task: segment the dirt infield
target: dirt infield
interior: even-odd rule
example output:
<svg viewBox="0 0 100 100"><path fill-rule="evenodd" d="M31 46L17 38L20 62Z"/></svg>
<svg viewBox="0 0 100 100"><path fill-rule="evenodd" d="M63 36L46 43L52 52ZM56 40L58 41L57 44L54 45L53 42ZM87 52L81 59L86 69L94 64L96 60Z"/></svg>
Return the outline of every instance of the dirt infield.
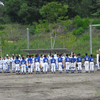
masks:
<svg viewBox="0 0 100 100"><path fill-rule="evenodd" d="M46 74L35 74L35 72L31 75L32 74L21 75L17 75L14 73L0 73L0 100L100 100L100 71L96 71L97 69L96 67L94 73L78 73L76 72L72 74L72 73L67 74L67 73L64 72L60 74L61 73L56 72L56 74L51 74L50 72Z"/></svg>

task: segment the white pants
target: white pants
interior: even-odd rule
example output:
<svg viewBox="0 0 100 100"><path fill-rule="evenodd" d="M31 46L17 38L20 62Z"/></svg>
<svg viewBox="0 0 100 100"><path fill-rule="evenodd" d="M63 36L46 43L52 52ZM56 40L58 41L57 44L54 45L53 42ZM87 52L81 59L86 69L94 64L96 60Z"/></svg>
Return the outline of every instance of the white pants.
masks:
<svg viewBox="0 0 100 100"><path fill-rule="evenodd" d="M71 63L71 71L75 71L76 67L75 69L75 63Z"/></svg>
<svg viewBox="0 0 100 100"><path fill-rule="evenodd" d="M41 63L41 68L43 68L44 67L44 63Z"/></svg>
<svg viewBox="0 0 100 100"><path fill-rule="evenodd" d="M33 72L33 68L32 65L28 65L28 73L32 73Z"/></svg>
<svg viewBox="0 0 100 100"><path fill-rule="evenodd" d="M100 62L97 63L98 69L100 69Z"/></svg>
<svg viewBox="0 0 100 100"><path fill-rule="evenodd" d="M58 63L59 67L59 72L62 72L62 63Z"/></svg>
<svg viewBox="0 0 100 100"><path fill-rule="evenodd" d="M87 61L85 61L85 71L89 71L89 62Z"/></svg>
<svg viewBox="0 0 100 100"><path fill-rule="evenodd" d="M78 64L78 71L82 71L82 65L81 67L82 63L80 62L76 63Z"/></svg>
<svg viewBox="0 0 100 100"><path fill-rule="evenodd" d="M40 72L39 62L36 62L35 64L36 68L36 72Z"/></svg>
<svg viewBox="0 0 100 100"><path fill-rule="evenodd" d="M12 71L15 72L16 67L14 62L13 64L12 62Z"/></svg>
<svg viewBox="0 0 100 100"><path fill-rule="evenodd" d="M48 63L44 63L43 72L47 72L48 67Z"/></svg>
<svg viewBox="0 0 100 100"><path fill-rule="evenodd" d="M51 72L55 71L53 72L57 71L55 69L55 63L52 63L51 66Z"/></svg>
<svg viewBox="0 0 100 100"><path fill-rule="evenodd" d="M94 71L94 62L90 62L90 71Z"/></svg>
<svg viewBox="0 0 100 100"><path fill-rule="evenodd" d="M3 71L6 72L6 65L3 64Z"/></svg>
<svg viewBox="0 0 100 100"><path fill-rule="evenodd" d="M32 68L33 70L34 68L34 64L33 62L31 66Z"/></svg>
<svg viewBox="0 0 100 100"><path fill-rule="evenodd" d="M2 65L0 65L0 73L2 69Z"/></svg>
<svg viewBox="0 0 100 100"><path fill-rule="evenodd" d="M15 64L17 73L19 71L20 73L20 68L19 64Z"/></svg>
<svg viewBox="0 0 100 100"><path fill-rule="evenodd" d="M66 62L66 71L69 71L70 63L71 62Z"/></svg>
<svg viewBox="0 0 100 100"><path fill-rule="evenodd" d="M24 63L22 66L21 64L21 69L22 73L26 73L26 65Z"/></svg>

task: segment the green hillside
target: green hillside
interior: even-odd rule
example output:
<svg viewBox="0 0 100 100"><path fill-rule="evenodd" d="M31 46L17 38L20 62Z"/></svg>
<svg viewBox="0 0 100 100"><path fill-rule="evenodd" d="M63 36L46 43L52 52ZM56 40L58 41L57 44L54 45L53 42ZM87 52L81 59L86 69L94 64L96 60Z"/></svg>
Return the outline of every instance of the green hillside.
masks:
<svg viewBox="0 0 100 100"><path fill-rule="evenodd" d="M7 24L3 25L6 27L0 32L4 31L6 32L6 36L7 41L5 41L5 46L3 48L3 55L6 55L8 53L10 55L14 53L15 54L27 54L20 51L22 49L26 49L27 47L27 34L26 28L29 27L30 29L30 39L29 48L32 49L46 49L51 48L51 34L53 42L55 37L55 43L54 48L67 48L73 50L77 55L77 53L81 53L82 55L87 52L89 53L90 52L89 43L89 24L86 28L82 27L78 27L77 29L77 25L74 19L69 22L71 23L66 26L61 23L54 23L50 24L44 23L46 24L46 28L44 28L42 23L40 24L36 24L33 28L33 25L30 26L17 24ZM93 36L92 34L93 40L93 53L95 54L97 49L99 49L100 39L100 29L99 31L98 27L93 27L92 30ZM56 33L56 39L55 36L55 31ZM91 21L92 20L88 21L91 22ZM84 20L83 18L82 20Z"/></svg>
<svg viewBox="0 0 100 100"><path fill-rule="evenodd" d="M10 55L14 53L15 54L27 54L20 51L22 49L26 49L27 47L27 41L26 28L30 28L30 39L29 48L32 49L38 49L59 48L67 48L73 50L77 55L77 53L81 53L82 55L87 52L88 54L90 51L89 43L90 45L89 36L89 25L94 24L100 24L100 16L99 18L100 12L100 0L43 0L41 3L41 0L2 0L0 1L4 3L4 5L0 5L0 10L1 8L0 15L0 36L2 40L2 44L3 54L4 57L7 53ZM99 46L100 42L99 43L100 37L100 27L93 27L92 30L92 36L93 54L95 55L97 50L100 48Z"/></svg>

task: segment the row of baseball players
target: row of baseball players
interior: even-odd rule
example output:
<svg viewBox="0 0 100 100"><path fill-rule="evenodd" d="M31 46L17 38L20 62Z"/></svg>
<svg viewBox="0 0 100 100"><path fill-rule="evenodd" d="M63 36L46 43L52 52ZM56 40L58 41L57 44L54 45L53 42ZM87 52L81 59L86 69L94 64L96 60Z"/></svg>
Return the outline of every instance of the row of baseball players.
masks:
<svg viewBox="0 0 100 100"><path fill-rule="evenodd" d="M55 73L57 69L58 69L60 73L61 73L64 68L65 65L66 69L66 72L69 73L70 69L72 73L73 72L76 70L76 63L78 66L77 68L78 72L82 72L82 58L80 54L78 54L76 58L74 55L74 53L72 57L67 54L66 53L66 57L65 58L62 54L58 55L51 55L51 54L47 57L46 55L42 55L40 56L36 55L34 58L33 54L31 57L31 55L27 56L26 60L23 55L22 58L19 58L19 56L16 56L16 58L13 56L10 60L8 55L6 59L5 58L4 56L3 61L0 56L0 71L1 73L3 69L3 72L11 72L9 71L10 67L10 64L12 64L12 72L20 73L20 69L22 73L26 73L27 69L28 71L28 73L33 73L34 69L36 70L36 73L40 73L41 70L44 74L45 71L47 73L49 69L50 71ZM86 56L84 58L85 72L89 72L89 68L90 68L90 72L94 72L94 58L92 54L91 54L90 58L86 52ZM20 67L21 65L21 69Z"/></svg>

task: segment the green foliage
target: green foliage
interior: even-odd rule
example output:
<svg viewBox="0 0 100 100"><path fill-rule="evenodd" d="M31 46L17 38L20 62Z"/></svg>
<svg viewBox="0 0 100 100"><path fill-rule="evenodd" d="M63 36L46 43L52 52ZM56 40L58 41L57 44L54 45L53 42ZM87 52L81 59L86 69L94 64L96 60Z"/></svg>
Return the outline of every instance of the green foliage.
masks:
<svg viewBox="0 0 100 100"><path fill-rule="evenodd" d="M1 30L5 29L5 25L0 25L0 30Z"/></svg>
<svg viewBox="0 0 100 100"><path fill-rule="evenodd" d="M73 34L76 35L82 35L83 31L84 33L84 29L85 28L82 27L78 28L78 29L73 31Z"/></svg>
<svg viewBox="0 0 100 100"><path fill-rule="evenodd" d="M63 16L67 13L68 9L68 5L64 5L64 6L60 3L55 2L52 2L48 3L48 4L43 6L40 10L40 14L45 18L49 21L48 22L58 21L57 20L58 17L62 19Z"/></svg>
<svg viewBox="0 0 100 100"><path fill-rule="evenodd" d="M100 24L100 17L95 19L92 21L92 24ZM100 29L100 26L96 26L96 29Z"/></svg>
<svg viewBox="0 0 100 100"><path fill-rule="evenodd" d="M89 41L90 37L89 34L86 33L79 39L84 42L85 41Z"/></svg>
<svg viewBox="0 0 100 100"><path fill-rule="evenodd" d="M4 24L5 22L4 23L4 18L2 17L0 17L0 24Z"/></svg>
<svg viewBox="0 0 100 100"><path fill-rule="evenodd" d="M89 27L89 18L84 18L83 20L80 16L76 16L74 19L78 29L80 27L86 28Z"/></svg>

